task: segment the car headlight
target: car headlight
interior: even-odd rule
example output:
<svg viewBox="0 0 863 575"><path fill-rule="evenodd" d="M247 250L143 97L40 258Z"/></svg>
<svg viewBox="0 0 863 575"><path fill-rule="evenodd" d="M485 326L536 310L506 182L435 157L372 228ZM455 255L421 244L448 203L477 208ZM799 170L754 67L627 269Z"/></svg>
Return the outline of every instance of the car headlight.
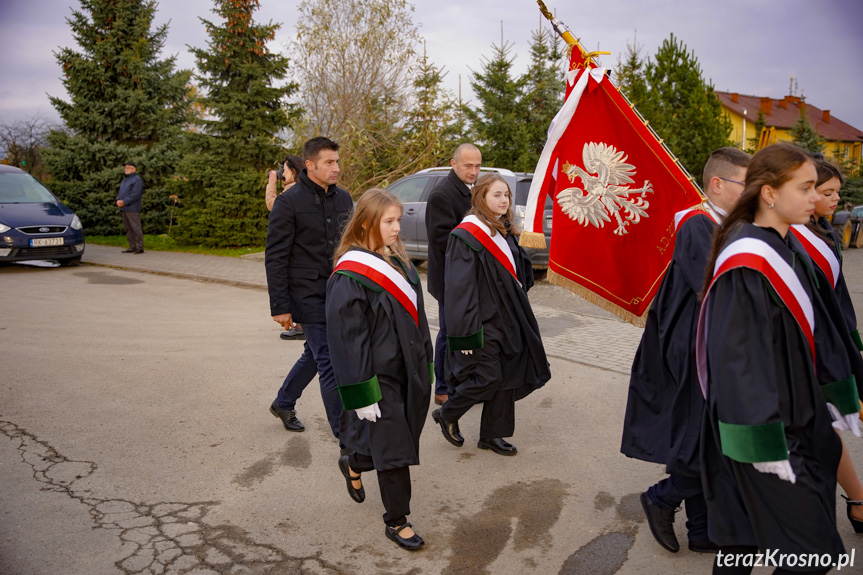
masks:
<svg viewBox="0 0 863 575"><path fill-rule="evenodd" d="M83 227L81 222L78 216L74 214L72 221L70 225L71 228L77 230L81 230Z"/></svg>
<svg viewBox="0 0 863 575"><path fill-rule="evenodd" d="M526 206L522 205L515 205L514 210L515 222L518 227L523 228L524 226L524 220L526 213Z"/></svg>
<svg viewBox="0 0 863 575"><path fill-rule="evenodd" d="M4 233L10 230L11 229L10 227L5 225L2 223L0 223L0 233Z"/></svg>

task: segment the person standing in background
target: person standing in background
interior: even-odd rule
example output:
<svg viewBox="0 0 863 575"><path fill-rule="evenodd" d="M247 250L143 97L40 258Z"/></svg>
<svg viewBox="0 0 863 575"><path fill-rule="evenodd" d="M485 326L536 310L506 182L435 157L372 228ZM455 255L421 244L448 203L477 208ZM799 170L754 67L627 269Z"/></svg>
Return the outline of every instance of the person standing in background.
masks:
<svg viewBox="0 0 863 575"><path fill-rule="evenodd" d="M448 398L448 394L444 366L447 353L447 333L444 317L444 292L445 256L450 233L461 221L471 207L471 188L479 176L482 157L479 148L470 143L463 143L455 149L451 163L452 169L444 180L432 191L428 200L425 216L425 220L429 243L428 254L428 291L438 302L439 330L435 346L435 404L442 405Z"/></svg>
<svg viewBox="0 0 863 575"><path fill-rule="evenodd" d="M116 204L120 210L129 247L121 253L129 253L140 254L144 252L143 234L141 224L142 199L143 191L143 181L137 173L136 163L127 160L124 165L125 175L116 197Z"/></svg>

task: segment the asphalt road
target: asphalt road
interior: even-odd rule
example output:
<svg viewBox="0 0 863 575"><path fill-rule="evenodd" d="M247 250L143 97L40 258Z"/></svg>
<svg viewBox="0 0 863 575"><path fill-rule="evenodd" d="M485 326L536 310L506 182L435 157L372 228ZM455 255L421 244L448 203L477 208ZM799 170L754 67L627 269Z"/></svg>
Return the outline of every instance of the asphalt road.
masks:
<svg viewBox="0 0 863 575"><path fill-rule="evenodd" d="M0 571L7 575L324 573L443 574L709 574L713 557L689 553L681 515L676 529L684 550L674 556L657 546L643 521L637 494L663 476L661 467L624 458L618 449L628 376L619 372L551 357L553 381L517 405L516 457L506 458L476 448L479 410L473 410L461 421L467 444L461 450L446 443L429 417L421 443L422 465L413 469L412 522L428 544L414 555L401 550L384 537L380 499L374 474L364 474L367 499L361 506L350 500L336 465L339 450L328 429L315 381L297 405L307 431L289 434L267 410L284 375L301 351L301 343L281 341L269 316L265 291L92 266L64 270L11 266L0 269ZM536 303L570 311L578 298L553 286L539 285L530 295ZM863 250L846 254L846 273L858 309L863 309ZM839 528L848 549L857 548L857 564L863 563L863 547L838 506ZM846 437L859 469L863 469L863 442Z"/></svg>

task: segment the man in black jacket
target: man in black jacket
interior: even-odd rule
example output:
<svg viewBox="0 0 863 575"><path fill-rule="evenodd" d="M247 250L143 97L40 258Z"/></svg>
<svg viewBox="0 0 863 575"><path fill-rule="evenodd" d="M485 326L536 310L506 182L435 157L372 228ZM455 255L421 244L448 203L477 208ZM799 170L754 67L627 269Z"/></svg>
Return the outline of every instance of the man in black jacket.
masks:
<svg viewBox="0 0 863 575"><path fill-rule="evenodd" d="M455 149L451 163L452 169L447 176L430 194L427 204L425 217L429 243L427 268L428 272L428 291L438 301L439 311L439 331L435 346L435 402L440 405L447 401L448 395L444 374L444 362L447 350L446 328L444 321L444 291L445 255L450 232L460 223L471 206L471 194L470 189L479 175L481 164L481 152L474 144L463 143Z"/></svg>
<svg viewBox="0 0 863 575"><path fill-rule="evenodd" d="M121 183L115 202L120 209L129 247L121 253L140 254L144 252L143 234L141 224L142 199L143 191L143 181L137 173L136 163L128 160L124 165L125 176Z"/></svg>
<svg viewBox="0 0 863 575"><path fill-rule="evenodd" d="M304 168L295 184L276 198L269 219L265 258L271 313L274 320L288 331L294 324L303 326L306 337L304 351L287 376L270 408L271 413L281 419L288 431L303 431L305 426L296 418L295 403L317 372L329 424L335 437L339 437L338 423L342 407L333 370L330 361L325 320L325 303L326 283L332 271L332 258L341 238L341 232L353 208L351 195L335 185L340 171L338 145L325 137L315 137L303 145Z"/></svg>

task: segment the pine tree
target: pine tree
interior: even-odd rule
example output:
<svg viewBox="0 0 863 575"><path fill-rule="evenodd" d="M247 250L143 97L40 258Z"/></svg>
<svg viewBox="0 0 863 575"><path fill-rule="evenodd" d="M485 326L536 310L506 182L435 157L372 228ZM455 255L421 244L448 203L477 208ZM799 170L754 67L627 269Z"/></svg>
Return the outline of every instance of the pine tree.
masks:
<svg viewBox="0 0 863 575"><path fill-rule="evenodd" d="M822 153L825 147L822 140L806 117L805 102L801 102L799 106L800 113L800 117L791 128L789 132L793 143L811 153Z"/></svg>
<svg viewBox="0 0 863 575"><path fill-rule="evenodd" d="M74 10L68 21L81 52L64 47L55 56L63 71L63 84L70 97L68 102L58 97L49 98L65 124L65 130L53 130L48 139L50 148L44 151L45 162L52 177L52 190L78 213L88 233L115 234L122 232L121 217L113 201L122 178L124 161L134 160L145 183L143 226L146 233L159 233L167 226L169 194L165 186L180 159L181 130L187 119L189 104L186 87L190 74L186 71L175 71L175 58L158 59L167 35L167 24L151 30L157 4L151 0L81 0L81 10Z"/></svg>
<svg viewBox="0 0 863 575"><path fill-rule="evenodd" d="M650 103L648 96L648 87L645 75L645 62L641 57L642 46L638 45L635 39L632 44L627 42L626 59L622 63L619 59L615 75L615 80L619 89L643 116L648 111Z"/></svg>
<svg viewBox="0 0 863 575"><path fill-rule="evenodd" d="M709 154L717 148L728 145L732 126L714 92L713 86L704 80L700 66L694 53L687 51L686 46L672 35L660 47L653 61L646 64L645 76L648 84L647 105L638 108L658 134L695 179L699 179Z"/></svg>
<svg viewBox="0 0 863 575"><path fill-rule="evenodd" d="M196 120L200 131L188 134L188 155L179 168L173 188L181 204L176 237L178 241L211 246L262 245L266 236L267 212L263 197L267 168L276 165L285 153L279 136L299 112L285 101L297 88L293 83L276 84L286 77L289 63L283 56L271 53L266 46L280 25L255 23L252 16L259 6L258 0L216 0L213 12L223 20L219 25L201 18L209 36L208 49L191 48L196 59L198 88L202 93L199 104L207 113Z"/></svg>
<svg viewBox="0 0 863 575"><path fill-rule="evenodd" d="M545 29L540 25L539 29L533 32L530 50L531 60L530 66L522 78L524 87L523 108L526 114L525 121L527 148L526 160L518 168L525 171L533 171L547 139L547 134L551 121L563 104L564 88L564 76L561 61L563 56L559 36Z"/></svg>
<svg viewBox="0 0 863 575"><path fill-rule="evenodd" d="M442 87L443 80L446 74L442 67L436 66L428 57L424 49L423 55L418 62L413 83L415 104L409 112L405 132L405 140L410 143L409 147L419 158L420 167L444 165L451 156L453 151L463 138L463 125L458 123L457 103L452 95Z"/></svg>
<svg viewBox="0 0 863 575"><path fill-rule="evenodd" d="M531 165L527 131L524 119L527 115L525 109L525 101L523 97L524 78L513 78L512 69L514 59L509 56L512 45L502 41L500 45L492 44L493 54L491 59L483 59L482 72L472 72L471 86L477 97L478 105L474 108L467 108L466 112L477 142L483 151L483 165L522 171L530 171L535 167L535 163Z"/></svg>

